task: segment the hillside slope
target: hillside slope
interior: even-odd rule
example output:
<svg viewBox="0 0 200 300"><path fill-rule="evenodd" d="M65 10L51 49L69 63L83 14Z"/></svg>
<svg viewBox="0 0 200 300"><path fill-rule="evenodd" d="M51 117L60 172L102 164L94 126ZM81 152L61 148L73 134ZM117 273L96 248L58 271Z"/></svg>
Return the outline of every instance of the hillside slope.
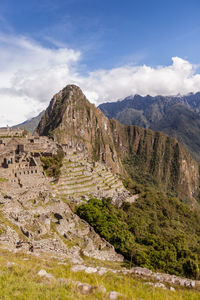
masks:
<svg viewBox="0 0 200 300"><path fill-rule="evenodd" d="M196 93L181 97L168 97L158 96L154 97L148 96L142 97L138 95L128 97L121 101L101 104L99 107L107 117L114 118L127 125L136 125L158 131L161 131L175 138L184 145L196 160L200 161L200 121L199 117L200 111L200 93Z"/></svg>
<svg viewBox="0 0 200 300"><path fill-rule="evenodd" d="M97 108L87 100L78 86L71 85L66 87L53 97L47 109L38 126L37 131L40 135L48 135L53 136L56 141L69 147L76 147L85 151L91 159L106 163L115 173L119 173L123 176L130 176L134 179L139 181L146 177L148 182L152 183L152 181L162 189L166 191L174 193L184 199L194 200L198 193L199 183L199 168L198 164L178 141L163 134L134 126L125 126L114 120L110 120Z"/></svg>

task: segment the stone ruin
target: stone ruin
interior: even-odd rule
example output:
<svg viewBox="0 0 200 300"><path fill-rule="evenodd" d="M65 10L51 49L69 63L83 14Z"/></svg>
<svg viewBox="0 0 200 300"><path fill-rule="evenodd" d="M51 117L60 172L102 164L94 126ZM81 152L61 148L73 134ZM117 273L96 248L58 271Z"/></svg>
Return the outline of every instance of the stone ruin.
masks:
<svg viewBox="0 0 200 300"><path fill-rule="evenodd" d="M8 126L5 128L1 128L0 131L0 137L21 137L27 135L28 133L22 129L18 128L12 128Z"/></svg>
<svg viewBox="0 0 200 300"><path fill-rule="evenodd" d="M0 186L3 190L7 188L10 189L23 188L29 188L29 189L33 186L35 187L44 183L45 177L41 164L40 159L41 156L51 156L57 152L58 148L57 144L52 140L46 137L29 136L25 137L1 137L0 133Z"/></svg>

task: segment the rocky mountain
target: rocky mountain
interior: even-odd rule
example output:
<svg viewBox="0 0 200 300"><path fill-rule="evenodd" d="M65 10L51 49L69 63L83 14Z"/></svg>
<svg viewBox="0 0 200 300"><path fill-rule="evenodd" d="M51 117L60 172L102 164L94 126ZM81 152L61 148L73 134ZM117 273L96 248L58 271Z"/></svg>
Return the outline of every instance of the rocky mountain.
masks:
<svg viewBox="0 0 200 300"><path fill-rule="evenodd" d="M78 87L72 85L66 87L54 96L36 131L42 136L26 134L20 129L0 129L0 251L1 257L0 264L2 272L0 276L1 289L0 298L9 294L9 298L32 299L46 298L73 299L121 299L164 297L171 293L173 299L182 298L186 294L196 297L200 285L200 281L180 277L199 278L199 252L200 212L198 203L194 198L198 190L198 164L178 141L164 134L135 126L126 126L115 120L110 120L97 108L88 101ZM179 290L179 286L189 287L192 291ZM172 196L178 194L186 203ZM148 280L148 285L139 279ZM122 178L126 179L123 185ZM137 283L137 289L133 288ZM167 195L164 191L172 194Z"/></svg>
<svg viewBox="0 0 200 300"><path fill-rule="evenodd" d="M154 97L148 96L143 97L138 95L128 97L121 101L101 104L99 107L106 116L110 118L114 118L127 125L136 125L158 131L162 131L170 136L177 138L189 151L197 161L200 161L200 122L199 118L200 112L200 92L195 94L190 94L185 96L169 97L158 96Z"/></svg>
<svg viewBox="0 0 200 300"><path fill-rule="evenodd" d="M37 131L39 135L48 135L53 137L56 142L69 147L74 147L85 151L92 160L103 162L115 172L124 177L129 177L140 182L147 183L153 183L161 188L161 189L179 196L183 199L193 199L198 195L199 181L199 165L177 140L159 132L155 132L135 126L128 126L120 124L118 121L109 119L97 108L86 99L79 87L71 85L66 87L53 97L47 109L38 126ZM151 103L153 100L149 98ZM117 104L121 106L121 102Z"/></svg>
<svg viewBox="0 0 200 300"><path fill-rule="evenodd" d="M28 120L24 121L24 122L14 126L11 127L14 128L19 128L25 130L26 130L31 133L33 134L33 133L37 127L44 113L44 111L42 111L39 115Z"/></svg>

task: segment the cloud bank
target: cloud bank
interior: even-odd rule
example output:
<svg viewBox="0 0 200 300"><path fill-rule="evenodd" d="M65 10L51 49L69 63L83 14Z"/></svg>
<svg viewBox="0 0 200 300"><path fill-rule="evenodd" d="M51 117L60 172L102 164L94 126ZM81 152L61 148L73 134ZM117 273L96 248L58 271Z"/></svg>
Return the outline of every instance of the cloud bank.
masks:
<svg viewBox="0 0 200 300"><path fill-rule="evenodd" d="M155 68L146 65L138 66L126 65L121 67L108 70L96 70L83 76L79 71L82 60L81 52L66 48L49 48L41 45L35 41L26 38L22 36L7 36L4 34L0 34L0 126L13 125L23 121L28 118L34 116L47 106L53 95L68 84L76 84L80 86L90 101L98 105L105 101L114 101L130 95L138 94L143 95L174 95L200 91L200 74L197 73L197 67L188 61L178 57L173 57L171 66L159 66Z"/></svg>

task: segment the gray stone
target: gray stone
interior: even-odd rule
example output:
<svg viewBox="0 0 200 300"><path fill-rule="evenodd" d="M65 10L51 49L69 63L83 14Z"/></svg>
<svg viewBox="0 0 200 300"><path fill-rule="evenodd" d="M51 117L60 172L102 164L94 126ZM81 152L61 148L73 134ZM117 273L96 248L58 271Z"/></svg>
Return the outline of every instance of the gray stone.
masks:
<svg viewBox="0 0 200 300"><path fill-rule="evenodd" d="M7 268L11 268L15 265L17 265L13 262L7 262L6 265Z"/></svg>
<svg viewBox="0 0 200 300"><path fill-rule="evenodd" d="M92 286L86 283L79 283L77 286L79 290L81 293L81 294L86 295L91 293L93 288L92 287Z"/></svg>
<svg viewBox="0 0 200 300"><path fill-rule="evenodd" d="M37 276L44 277L50 279L55 279L55 277L51 274L46 272L46 270L42 269L37 273L39 275Z"/></svg>
<svg viewBox="0 0 200 300"><path fill-rule="evenodd" d="M41 277L46 276L47 273L46 270L42 269L40 271L39 270L37 274Z"/></svg>
<svg viewBox="0 0 200 300"><path fill-rule="evenodd" d="M97 268L91 267L87 267L85 270L86 273L96 273L97 272Z"/></svg>
<svg viewBox="0 0 200 300"><path fill-rule="evenodd" d="M146 268L139 267L135 267L131 269L130 272L131 273L137 274L140 275L148 276L152 275L152 271Z"/></svg>
<svg viewBox="0 0 200 300"><path fill-rule="evenodd" d="M121 295L121 294L115 291L112 291L108 293L108 298L111 300L117 300Z"/></svg>
<svg viewBox="0 0 200 300"><path fill-rule="evenodd" d="M162 283L156 283L155 282L154 287L159 288L166 289L166 286Z"/></svg>
<svg viewBox="0 0 200 300"><path fill-rule="evenodd" d="M87 267L83 265L76 265L72 266L71 270L74 272L85 271L85 270Z"/></svg>

